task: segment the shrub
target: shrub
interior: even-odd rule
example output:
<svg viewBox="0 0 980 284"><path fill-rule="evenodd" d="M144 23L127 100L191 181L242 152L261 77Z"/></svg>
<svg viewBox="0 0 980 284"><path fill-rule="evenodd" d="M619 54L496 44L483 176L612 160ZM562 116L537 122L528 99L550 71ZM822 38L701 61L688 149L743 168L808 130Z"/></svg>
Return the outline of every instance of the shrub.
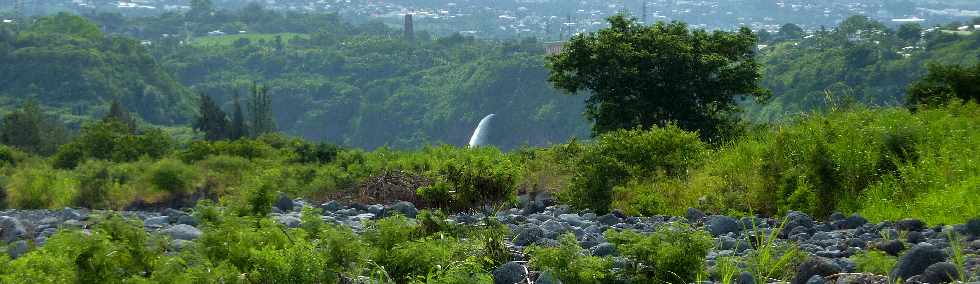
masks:
<svg viewBox="0 0 980 284"><path fill-rule="evenodd" d="M483 147L475 149L461 149L445 146L436 148L429 148L423 151L435 155L428 161L413 161L411 157L406 157L399 166L403 168L427 168L426 164L434 164L435 170L430 173L435 182L430 186L417 189L417 194L424 200L433 205L456 210L460 210L513 200L515 197L516 187L522 171L519 164L515 163L497 149L490 147Z"/></svg>
<svg viewBox="0 0 980 284"><path fill-rule="evenodd" d="M239 188L248 175L254 172L257 165L242 157L223 155L213 155L196 163L195 166L201 172L204 177L204 188L210 194L221 196L227 194L230 188Z"/></svg>
<svg viewBox="0 0 980 284"><path fill-rule="evenodd" d="M606 236L609 241L617 246L617 251L634 262L630 269L637 281L644 283L656 282L671 283L692 283L705 273L705 258L712 245L711 238L703 231L690 228L685 225L668 225L660 228L655 232L646 236L641 235L633 231L607 231Z"/></svg>
<svg viewBox="0 0 980 284"><path fill-rule="evenodd" d="M44 246L11 262L9 273L0 275L0 282L8 283L38 282L48 283L57 282L106 283L119 283L140 280L145 273L152 270L156 260L162 257L162 247L147 236L139 222L126 220L118 216L111 216L99 222L89 234L78 231L61 231L49 238Z"/></svg>
<svg viewBox="0 0 980 284"><path fill-rule="evenodd" d="M79 135L66 144L61 146L55 154L53 163L57 168L68 169L73 168L86 159L96 159L120 162L134 161L144 156L157 159L170 152L173 146L173 140L160 129L150 129L135 135L128 126L116 120L107 120L101 122L84 125Z"/></svg>
<svg viewBox="0 0 980 284"><path fill-rule="evenodd" d="M630 215L644 215L648 216L660 214L683 215L687 208L695 206L701 196L698 191L689 189L686 182L676 179L661 179L663 180L648 181L632 180L621 186L613 187L613 198L612 207L620 210Z"/></svg>
<svg viewBox="0 0 980 284"><path fill-rule="evenodd" d="M784 228L782 226L769 230L760 227L753 222L752 235L750 240L754 246L752 251L744 256L744 263L750 273L754 276L755 280L763 282L778 279L786 281L794 277L796 269L805 259L806 254L798 248L795 244L788 242L780 242L778 237L782 232ZM784 219L781 223L786 224L788 220Z"/></svg>
<svg viewBox="0 0 980 284"><path fill-rule="evenodd" d="M591 256L579 246L574 235L566 234L559 237L559 246L553 248L532 246L527 248L526 252L530 255L530 265L536 269L544 271L551 271L564 283L609 283L612 279L612 261L608 258L603 258Z"/></svg>
<svg viewBox="0 0 980 284"><path fill-rule="evenodd" d="M78 182L69 172L52 169L42 165L22 165L13 172L6 187L7 203L11 208L36 209L62 208L71 205L78 191Z"/></svg>
<svg viewBox="0 0 980 284"><path fill-rule="evenodd" d="M25 154L14 148L4 145L0 145L0 167L9 166L16 166L18 162L19 162L26 158L26 154Z"/></svg>
<svg viewBox="0 0 980 284"><path fill-rule="evenodd" d="M713 152L709 162L692 174L688 188L704 192L706 205L715 211L736 210L746 212L751 210L765 214L780 214L791 210L802 211L818 217L827 216L831 211L858 212L873 220L896 219L914 216L934 223L959 223L978 213L976 202L980 193L967 188L976 188L980 169L970 157L980 155L974 141L980 138L976 126L980 120L980 108L972 102L940 108L923 110L913 113L901 108L868 109L860 108L804 116L800 118L742 138Z"/></svg>
<svg viewBox="0 0 980 284"><path fill-rule="evenodd" d="M587 146L577 164L577 169L569 188L561 192L560 197L575 207L595 209L600 213L608 211L613 198L613 188L625 184L632 178L636 179L681 178L686 177L689 170L699 165L706 150L705 146L699 139L697 133L684 131L674 125L661 128L654 127L649 130L620 130L601 135L594 144Z"/></svg>
<svg viewBox="0 0 980 284"><path fill-rule="evenodd" d="M438 266L435 271L430 271L425 278L419 279L415 282L423 283L440 284L489 284L494 283L492 276L480 267L480 265L469 259L469 260L453 262L446 267Z"/></svg>
<svg viewBox="0 0 980 284"><path fill-rule="evenodd" d="M362 236L364 240L377 247L381 256L387 255L388 251L392 249L395 245L415 239L420 237L420 228L416 221L407 218L401 215L390 216L367 224L365 231ZM374 259L382 259L385 257L377 257Z"/></svg>
<svg viewBox="0 0 980 284"><path fill-rule="evenodd" d="M295 162L304 163L311 163L324 164L332 162L337 156L341 149L340 147L332 144L322 143L315 144L300 142L295 146L293 147L293 151L296 155Z"/></svg>
<svg viewBox="0 0 980 284"><path fill-rule="evenodd" d="M249 160L270 158L274 157L276 150L270 145L258 140L252 139L239 139L232 141L193 141L187 148L178 154L183 161L190 163L203 160L212 155L225 155L241 157Z"/></svg>
<svg viewBox="0 0 980 284"><path fill-rule="evenodd" d="M76 168L76 172L79 182L79 191L75 203L79 206L96 209L108 208L108 192L115 182L110 175L107 162L101 161L91 161L83 164Z"/></svg>
<svg viewBox="0 0 980 284"><path fill-rule="evenodd" d="M177 160L173 159L162 159L153 164L146 173L148 182L157 189L167 193L176 198L188 195L193 192L198 177L196 169Z"/></svg>
<svg viewBox="0 0 980 284"><path fill-rule="evenodd" d="M394 246L386 258L376 258L376 261L383 266L390 276L399 283L404 283L419 277L423 277L436 270L440 267L447 267L451 265L454 259L458 259L465 254L465 247L460 244L456 239L451 237L441 238L434 238L428 237L419 240L402 242Z"/></svg>
<svg viewBox="0 0 980 284"><path fill-rule="evenodd" d="M870 273L881 275L888 275L897 263L897 257L891 256L883 252L877 251L868 251L863 253L855 255L850 258L854 263L859 272Z"/></svg>

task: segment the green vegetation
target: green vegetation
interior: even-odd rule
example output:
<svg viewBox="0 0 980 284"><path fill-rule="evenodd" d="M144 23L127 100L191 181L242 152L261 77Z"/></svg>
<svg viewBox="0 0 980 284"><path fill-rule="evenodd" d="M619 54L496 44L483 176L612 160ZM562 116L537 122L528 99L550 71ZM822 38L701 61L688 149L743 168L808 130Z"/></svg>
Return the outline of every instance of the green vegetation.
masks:
<svg viewBox="0 0 980 284"><path fill-rule="evenodd" d="M96 227L88 234L73 230L63 230L48 239L45 245L15 260L1 259L0 282L75 281L106 283L136 282L150 282L154 283L243 281L249 283L266 283L280 281L295 283L337 283L340 279L367 276L378 270L399 283L492 283L487 272L500 262L500 256L485 253L499 250L500 242L488 242L484 235L501 235L499 227L489 226L462 227L444 232L423 233L415 222L401 217L392 217L372 223L362 237L345 228L325 224L318 218L304 218L303 228L283 229L271 218L236 215L203 202L195 210L195 214L210 214L203 225L204 233L198 241L176 253L166 253L174 250L172 243L160 236L151 236L145 233L140 223L115 215L102 216ZM308 214L320 215L315 210L307 209Z"/></svg>
<svg viewBox="0 0 980 284"><path fill-rule="evenodd" d="M585 146L580 157L576 162L576 171L567 190L562 191L561 197L571 204L581 208L593 208L601 213L608 211L616 194L616 200L625 201L617 206L631 213L653 214L668 211L679 212L687 208L668 208L669 204L656 199L666 195L679 195L684 193L673 194L670 188L663 184L648 186L638 182L647 181L654 183L673 178L684 178L690 169L699 165L706 149L695 133L684 131L673 125L663 128L654 128L648 131L638 130L620 130L608 133L598 137L595 143Z"/></svg>
<svg viewBox="0 0 980 284"><path fill-rule="evenodd" d="M953 101L969 101L980 102L980 61L973 67L964 67L957 65L950 66L936 65L929 66L929 72L924 78L918 81L909 88L909 95L907 104L914 108L920 105L930 106L931 105L945 105Z"/></svg>
<svg viewBox="0 0 980 284"><path fill-rule="evenodd" d="M872 106L899 106L905 104L907 87L925 74L927 64L934 64L971 66L980 60L980 34L975 33L967 36L948 34L939 30L912 37L900 28L896 31L863 16L853 16L831 30L820 30L805 38L771 41L769 46L761 50L759 60L764 69L761 85L772 91L773 97L764 104L747 103L747 117L757 121L775 121L789 119L800 113L812 111L824 111L838 106L857 103Z"/></svg>
<svg viewBox="0 0 980 284"><path fill-rule="evenodd" d="M796 209L822 218L834 211L857 212L874 220L892 220L914 216L932 223L958 223L978 215L977 175L980 171L972 157L979 155L976 145L980 115L978 105L972 102L911 112L900 108L873 109L862 107L800 117L792 122L755 129L727 144L709 149L700 145L694 135L672 127L616 132L598 137L595 143L585 145L572 170L560 177L571 182L558 193L562 201L583 208L602 210L614 208L637 214L680 214L688 207L703 208L713 212L751 212L775 215Z"/></svg>
<svg viewBox="0 0 980 284"><path fill-rule="evenodd" d="M588 284L599 283L609 283L613 278L611 259L592 256L586 251L581 248L573 235L567 234L559 237L559 246L554 248L542 247L528 247L528 252L531 256L530 265L535 268L544 271L551 271L557 278L570 283L584 283Z"/></svg>
<svg viewBox="0 0 980 284"><path fill-rule="evenodd" d="M633 266L628 268L628 273L635 283L691 283L704 277L705 271L704 257L712 246L711 236L701 230L696 230L685 225L669 225L660 228L655 232L648 235L641 235L631 231L618 232L614 231L607 231L606 235L610 242L616 245L617 249L623 255L632 260Z"/></svg>
<svg viewBox="0 0 980 284"><path fill-rule="evenodd" d="M872 273L880 275L888 275L896 264L898 260L897 257L891 256L883 252L877 251L868 251L851 257L851 259L855 264L859 272Z"/></svg>
<svg viewBox="0 0 980 284"><path fill-rule="evenodd" d="M737 111L736 98L744 96L764 97L768 95L766 90L759 87L760 67L755 61L754 46L757 37L746 27L736 33L717 31L710 33L700 29L691 30L682 22L665 23L660 22L648 27L622 15L608 18L611 27L592 33L585 33L573 37L562 52L549 58L548 65L551 70L549 79L556 87L573 94L589 91L586 116L594 122L593 133L598 134L619 129L638 127L664 126L668 123L674 123L686 130L697 131L705 138L716 138L730 126Z"/></svg>
<svg viewBox="0 0 980 284"><path fill-rule="evenodd" d="M189 91L175 80L171 74L163 69L137 40L116 36L108 36L102 33L97 25L80 17L62 13L54 16L38 18L35 23L18 31L14 31L7 26L0 27L0 61L5 62L0 69L0 106L6 109L23 103L28 99L34 99L42 108L55 111L64 119L77 123L81 116L99 116L107 112L105 101L117 100L135 112L145 121L160 124L184 123L190 118L192 101Z"/></svg>

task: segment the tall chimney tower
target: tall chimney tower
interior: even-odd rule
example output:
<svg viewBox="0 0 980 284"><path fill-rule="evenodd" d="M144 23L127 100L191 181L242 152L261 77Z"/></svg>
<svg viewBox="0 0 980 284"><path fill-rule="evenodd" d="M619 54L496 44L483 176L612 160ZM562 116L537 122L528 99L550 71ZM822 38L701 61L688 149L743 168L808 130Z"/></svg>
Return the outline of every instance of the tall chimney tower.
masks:
<svg viewBox="0 0 980 284"><path fill-rule="evenodd" d="M404 37L409 40L414 39L413 14L406 14L404 18Z"/></svg>

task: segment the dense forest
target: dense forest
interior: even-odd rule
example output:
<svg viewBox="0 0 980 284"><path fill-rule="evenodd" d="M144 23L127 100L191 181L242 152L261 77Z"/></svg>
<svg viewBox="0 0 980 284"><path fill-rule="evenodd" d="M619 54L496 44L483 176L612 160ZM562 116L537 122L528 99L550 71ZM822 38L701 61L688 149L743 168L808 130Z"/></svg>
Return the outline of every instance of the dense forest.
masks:
<svg viewBox="0 0 980 284"><path fill-rule="evenodd" d="M10 81L1 90L4 108L10 110L31 98L76 128L84 118L106 114L110 100L117 100L136 114L137 119L161 126L177 126L178 134L194 114L195 93L208 95L223 109L230 110L237 96L244 94L255 81L267 86L271 95L275 123L279 131L308 139L370 149L382 146L412 148L431 143L463 144L478 120L488 114L497 113L495 145L508 150L523 145L544 145L585 137L591 121L582 117L583 98L563 96L546 82L543 45L533 39L506 41L483 41L458 35L433 39L425 32L409 35L379 23L352 25L334 15L273 12L253 3L237 11L215 10L202 0L189 12L142 18L125 18L112 14L91 15L88 20L65 14L46 18L19 31L9 24L2 29L0 49L4 59L4 80ZM857 15L835 28L808 35L790 23L777 33L758 35L765 47L756 54L763 68L761 85L773 93L764 103L744 99L745 115L757 121L779 120L803 112L826 109L829 104L902 105L907 85L923 74L927 63L969 64L977 61L980 35L951 34L938 30L923 32L921 26L907 25L895 30ZM45 76L52 71L66 78Z"/></svg>
<svg viewBox="0 0 980 284"><path fill-rule="evenodd" d="M76 125L85 117L97 116L107 112L110 101L117 100L137 111L142 119L150 123L166 125L185 123L192 114L193 100L189 89L174 79L170 72L162 68L156 59L146 52L137 39L104 34L97 25L81 17L61 14L56 16L39 18L37 22L20 30L10 24L0 25L0 74L0 92L4 109L8 110L29 100L35 100L47 109L58 112L63 119Z"/></svg>
<svg viewBox="0 0 980 284"><path fill-rule="evenodd" d="M144 120L155 124L172 125L187 122L194 106L185 103L196 98L189 90L210 96L224 108L230 107L236 94L243 94L254 81L268 87L274 109L276 125L285 133L338 144L368 148L383 146L410 148L430 143L463 144L481 117L496 113L495 127L501 132L494 144L504 148L555 143L585 135L588 123L581 117L582 99L562 96L545 82L547 72L543 67L543 47L534 40L499 43L479 41L459 35L432 40L423 33L407 39L401 32L378 24L353 27L333 16L282 14L250 6L236 13L222 12L209 16L185 39L183 26L174 23L200 16L194 11L187 14L166 14L155 18L138 19L131 25L124 19L103 15L95 17L96 22L108 30L125 33L124 26L154 35L141 38L146 45L138 46L139 41L129 40L133 52L149 61L150 65L120 64L144 74L166 70L160 77L176 89L162 93L180 103L152 103L122 98L121 102ZM0 92L15 94L33 84L47 93L64 93L73 89L53 89L42 81L50 78L14 69L11 73L36 75L17 80L15 85ZM117 82L109 77L127 73L103 71L94 80L72 79L62 81L101 87ZM247 35L197 36L222 27L226 30L249 30ZM85 93L72 96L86 99L89 105L108 104L109 99ZM163 118L147 106L164 106L172 112ZM31 45L22 43L9 53L16 57L19 49L30 50ZM85 22L81 18L65 15L52 18ZM60 107L44 97L40 101L43 106ZM133 96L134 91L120 92L119 96ZM12 64L7 68L23 68L28 65ZM164 89L151 86L138 91ZM6 104L16 107L19 101ZM115 79L127 83L126 77Z"/></svg>
<svg viewBox="0 0 980 284"><path fill-rule="evenodd" d="M773 97L767 104L750 105L748 113L752 118L765 121L790 117L796 114L813 110L826 110L830 104L858 103L879 106L892 106L904 104L907 85L924 75L927 64L948 64L968 66L980 61L980 33L958 34L936 28L926 30L917 24L907 24L894 29L861 16L852 16L832 30L823 30L807 36L800 30L793 32L792 24L767 39L769 46L763 49L761 59L764 69L763 85L773 91Z"/></svg>

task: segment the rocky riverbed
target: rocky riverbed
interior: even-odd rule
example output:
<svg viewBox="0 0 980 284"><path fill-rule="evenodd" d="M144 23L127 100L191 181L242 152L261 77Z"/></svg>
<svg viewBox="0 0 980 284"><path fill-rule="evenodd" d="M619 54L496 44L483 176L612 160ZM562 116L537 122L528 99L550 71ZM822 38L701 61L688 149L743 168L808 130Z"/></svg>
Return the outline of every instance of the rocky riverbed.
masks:
<svg viewBox="0 0 980 284"><path fill-rule="evenodd" d="M469 212L450 215L448 221L463 224L477 224L488 218L494 218L511 228L511 235L508 244L515 253L514 261L498 267L493 273L497 283L557 283L528 269L520 251L528 245L555 246L559 235L569 233L574 234L580 245L595 256L611 256L618 265L627 262L618 256L615 246L606 241L602 233L611 229L628 229L648 233L667 223L682 222L704 229L714 238L715 246L706 257L710 272L718 259L727 256L745 256L753 251L753 239L762 234L778 233L778 242L793 242L810 257L799 267L794 283L889 283L888 275L872 275L856 273L856 265L849 257L873 248L900 257L891 277L904 279L908 282L931 283L947 281L958 270L949 262L950 232L962 236L963 252L967 255L966 268L967 278L977 282L980 266L980 219L966 224L928 227L923 221L911 219L872 223L857 215L847 216L836 213L826 221L815 220L803 213L792 212L784 219L759 218L707 215L696 209L689 209L686 216L663 216L643 217L627 216L618 212L600 215L585 211L573 211L568 206L551 204L546 200L525 200L523 208L512 208L490 213ZM31 246L43 246L47 238L61 228L87 230L96 219L90 216L106 212L67 208L62 210L0 210L0 246L5 244L10 255L15 258L27 252ZM356 232L363 230L366 221L394 214L414 217L419 212L412 203L402 202L386 205L343 204L333 201L317 205L323 210L322 220L348 226ZM120 214L141 219L147 232L168 235L174 243L174 248L179 249L202 235L197 221L187 211L168 209L160 212L127 211ZM310 205L303 201L280 198L275 204L272 217L287 227L300 227L301 208ZM740 275L735 282L743 284L754 282L749 275Z"/></svg>

